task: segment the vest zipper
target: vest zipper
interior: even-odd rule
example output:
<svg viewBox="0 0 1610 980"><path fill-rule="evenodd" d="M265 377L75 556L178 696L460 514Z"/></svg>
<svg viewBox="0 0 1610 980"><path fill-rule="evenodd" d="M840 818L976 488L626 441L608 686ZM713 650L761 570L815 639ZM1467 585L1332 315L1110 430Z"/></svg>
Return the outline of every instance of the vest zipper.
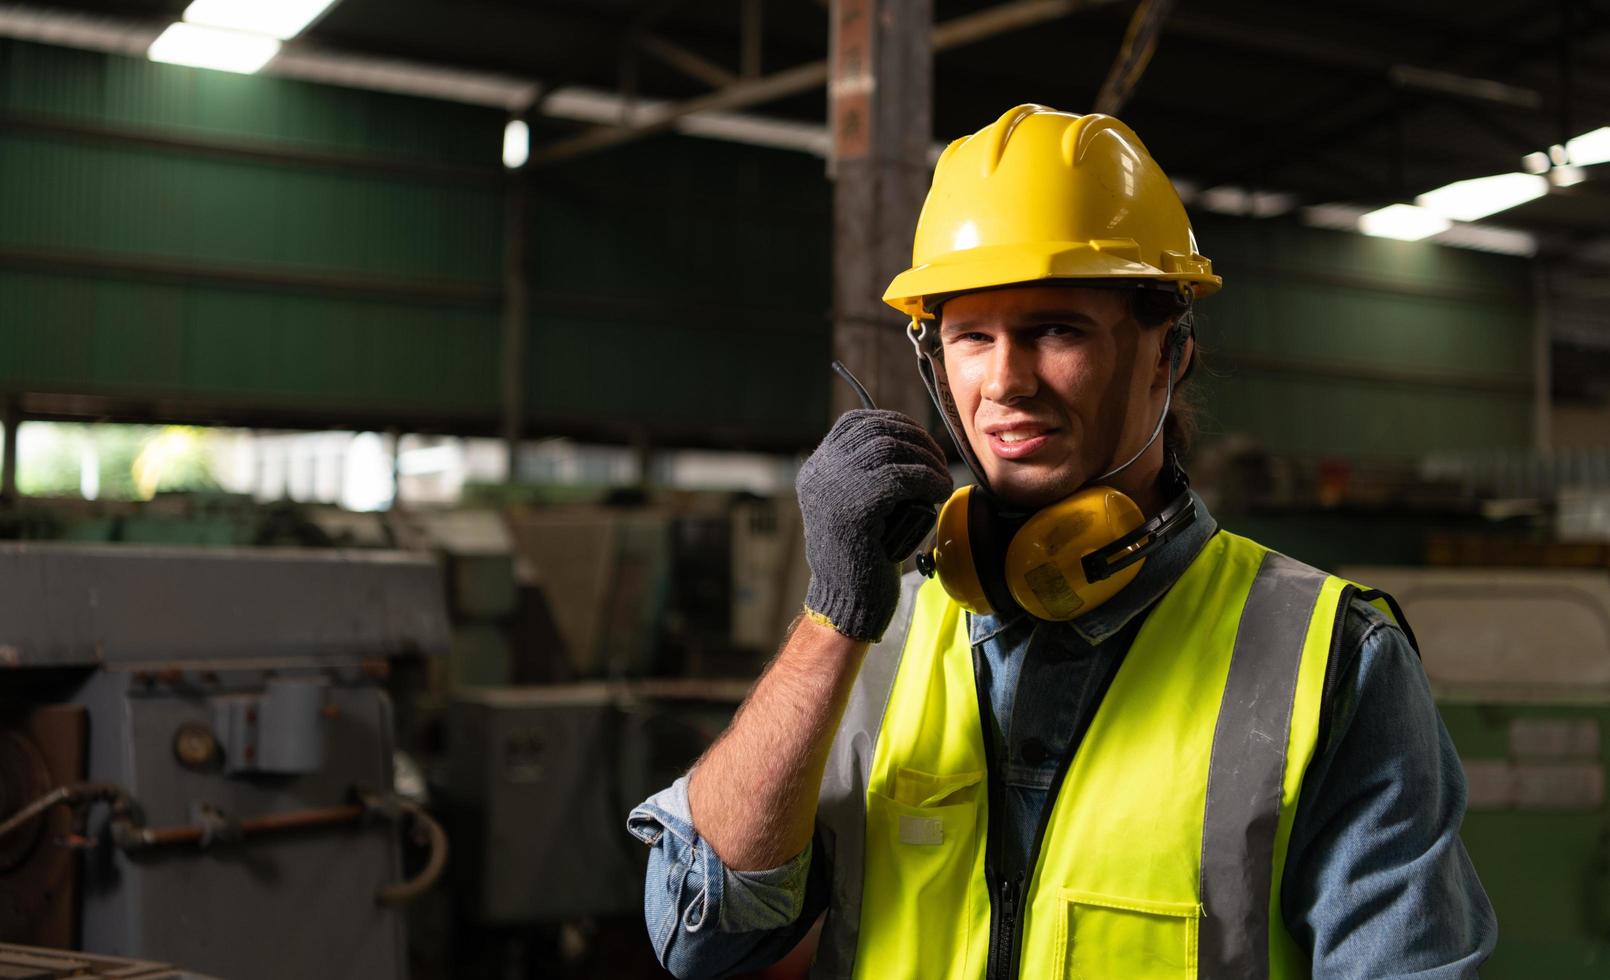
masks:
<svg viewBox="0 0 1610 980"><path fill-rule="evenodd" d="M998 873L998 834L993 820L986 814L986 834L985 875L992 906L991 931L986 980L1016 980L1020 973L1019 936L1022 918L1021 904L1026 893L1029 876L1037 864L1057 798L1067 773L1124 659L1116 656L1108 666L1098 688L1092 692L1092 700L1061 758L1040 814L1033 845L1028 856L1028 872L1020 872L1015 882ZM981 651L974 645L975 676L974 683L978 698L989 782L989 813L999 813L997 807L1004 805L1004 788L1000 783L993 747L993 733L987 726L993 722L986 696L978 682ZM1150 613L1149 606L1132 621L1131 644Z"/></svg>
<svg viewBox="0 0 1610 980"><path fill-rule="evenodd" d="M1004 811L1004 789L995 750L994 717L985 690L978 680L982 665L981 647L973 645L974 682L986 763L987 789L987 805L985 817L985 849L984 870L986 890L991 906L990 931L985 980L1011 980L1016 974L1015 958L1010 956L1019 917L1018 903L1021 897L1021 880L1015 890L1012 882L999 873L999 817Z"/></svg>
<svg viewBox="0 0 1610 980"><path fill-rule="evenodd" d="M1004 878L1000 881L998 906L1000 910L999 924L990 954L990 977L1016 977L1018 962L1017 948L1020 930L1021 906L1027 874L1020 872L1015 880Z"/></svg>

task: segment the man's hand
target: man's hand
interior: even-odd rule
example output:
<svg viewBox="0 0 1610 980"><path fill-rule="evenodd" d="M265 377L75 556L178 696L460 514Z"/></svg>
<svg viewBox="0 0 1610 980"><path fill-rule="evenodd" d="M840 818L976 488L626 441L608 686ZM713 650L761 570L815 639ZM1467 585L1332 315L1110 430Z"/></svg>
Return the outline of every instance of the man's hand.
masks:
<svg viewBox="0 0 1610 980"><path fill-rule="evenodd" d="M812 574L805 607L818 619L852 640L879 640L892 617L899 595L898 565L914 547L911 522L902 519L902 506L935 507L951 493L952 481L942 450L922 426L896 411L853 410L843 414L799 472L796 487L803 516L807 558Z"/></svg>

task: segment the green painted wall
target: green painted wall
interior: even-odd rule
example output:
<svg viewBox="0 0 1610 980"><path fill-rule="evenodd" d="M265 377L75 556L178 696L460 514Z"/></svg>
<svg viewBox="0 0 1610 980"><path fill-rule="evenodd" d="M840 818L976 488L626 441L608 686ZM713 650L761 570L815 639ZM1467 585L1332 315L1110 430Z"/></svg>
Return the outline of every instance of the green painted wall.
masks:
<svg viewBox="0 0 1610 980"><path fill-rule="evenodd" d="M497 164L503 115L499 111L253 76L230 75L9 41L0 47L0 392L111 398L123 417L302 425L402 425L488 433L497 431L505 178ZM830 388L831 190L820 160L799 154L665 136L529 174L527 422L532 433L795 449L811 445L823 430ZM1524 448L1531 434L1530 264L1521 260L1309 229L1291 220L1199 219L1199 239L1228 285L1201 308L1209 371L1198 374L1207 437L1246 432L1275 452L1311 455L1411 455L1444 448Z"/></svg>
<svg viewBox="0 0 1610 980"><path fill-rule="evenodd" d="M829 414L831 191L820 160L800 154L674 137L648 142L533 174L531 278L533 291L532 410L538 417L580 415L628 427L651 421L669 431L705 428L762 444L806 446L820 438Z"/></svg>
<svg viewBox="0 0 1610 980"><path fill-rule="evenodd" d="M1272 451L1302 455L1405 456L1450 449L1526 448L1532 439L1532 287L1529 261L1424 243L1409 243L1307 228L1291 221L1206 221L1198 221L1198 243L1225 279L1224 291L1202 304L1201 338L1207 353L1200 379L1204 438L1231 433L1250 434Z"/></svg>
<svg viewBox="0 0 1610 980"><path fill-rule="evenodd" d="M120 413L318 425L323 418L379 423L392 416L453 427L485 424L497 411L498 295L501 283L501 174L495 169L503 121L501 112L274 79L210 72L15 42L0 42L0 386L9 392L96 396Z"/></svg>

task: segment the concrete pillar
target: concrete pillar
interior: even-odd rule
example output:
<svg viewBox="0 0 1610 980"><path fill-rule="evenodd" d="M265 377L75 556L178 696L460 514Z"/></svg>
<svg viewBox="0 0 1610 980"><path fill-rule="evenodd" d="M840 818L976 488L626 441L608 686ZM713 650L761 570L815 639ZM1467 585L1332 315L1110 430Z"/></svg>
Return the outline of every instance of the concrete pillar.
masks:
<svg viewBox="0 0 1610 980"><path fill-rule="evenodd" d="M888 282L910 264L912 234L932 173L927 157L932 140L932 0L832 0L830 90L834 190L834 356L844 361L868 389L880 408L895 409L927 423L933 417L904 328L907 321L880 301ZM833 416L859 404L846 384L833 379ZM832 377L822 364L823 378Z"/></svg>

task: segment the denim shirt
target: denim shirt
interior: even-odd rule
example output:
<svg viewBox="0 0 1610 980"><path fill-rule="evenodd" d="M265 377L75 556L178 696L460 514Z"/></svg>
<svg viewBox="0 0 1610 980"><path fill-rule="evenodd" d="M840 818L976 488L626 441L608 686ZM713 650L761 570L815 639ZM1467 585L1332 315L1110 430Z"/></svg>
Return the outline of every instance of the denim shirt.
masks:
<svg viewBox="0 0 1610 980"><path fill-rule="evenodd" d="M1402 632L1374 607L1355 599L1344 617L1336 680L1326 703L1323 742L1304 778L1280 891L1283 919L1318 976L1448 978L1473 977L1496 943L1496 919L1458 835L1465 808L1465 781L1456 750L1437 712L1416 653ZM1217 528L1198 498L1198 519L1149 558L1133 582L1106 604L1070 623L1046 623L1027 616L969 618L970 639L981 653L978 680L988 695L996 759L1004 760L1003 872L1027 869L1059 760L1087 725L1152 605L1173 585ZM780 868L744 873L727 869L692 826L684 777L631 811L627 829L652 847L645 886L645 919L660 962L678 977L715 977L764 966L787 954L827 906L829 862L812 860L814 844Z"/></svg>

